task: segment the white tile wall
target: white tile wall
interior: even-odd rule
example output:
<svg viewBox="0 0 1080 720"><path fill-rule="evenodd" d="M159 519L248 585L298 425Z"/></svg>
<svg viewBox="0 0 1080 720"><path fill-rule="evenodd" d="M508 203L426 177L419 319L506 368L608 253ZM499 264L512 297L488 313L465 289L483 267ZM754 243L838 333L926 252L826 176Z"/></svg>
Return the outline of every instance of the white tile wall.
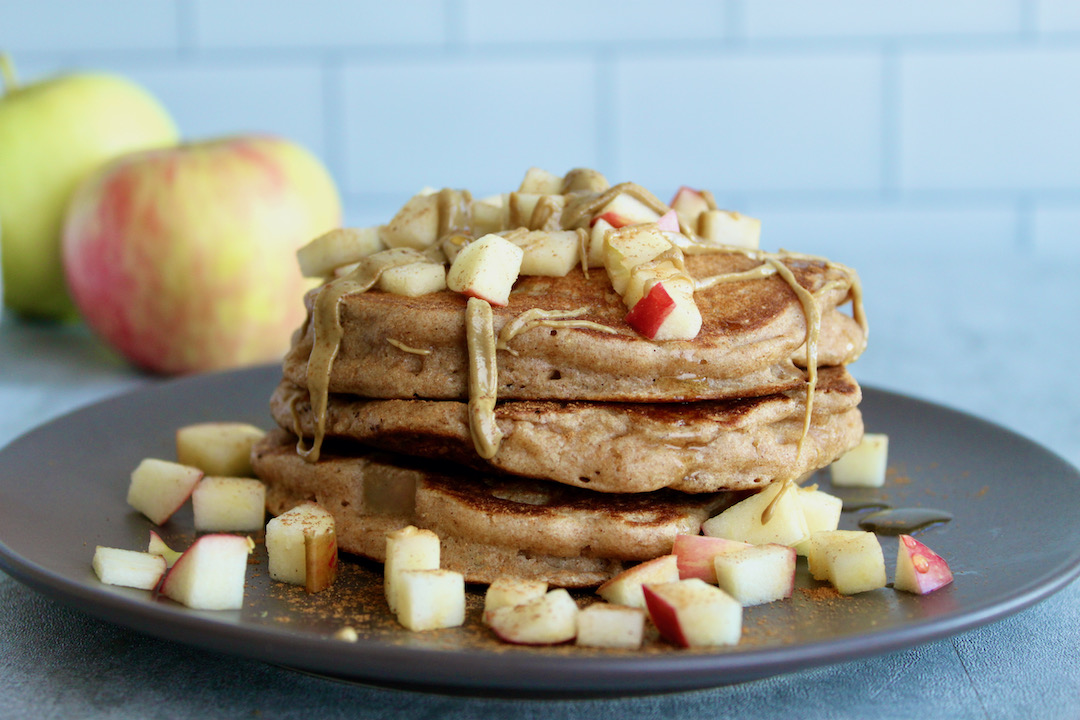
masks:
<svg viewBox="0 0 1080 720"><path fill-rule="evenodd" d="M724 202L762 217L766 244L884 261L903 247L936 253L947 248L1080 258L1080 3L1072 0L913 0L901 4L876 0L555 0L531 4L484 0L400 0L395 2L191 0L0 0L0 49L11 52L26 77L66 67L105 69L129 74L168 104L188 138L265 130L290 136L323 157L340 184L352 224L384 220L412 192L424 185L454 185L486 194L516 185L526 166L536 164L558 172L580 165L596 166L616 180L637 179L665 199L682 183L713 188Z"/></svg>

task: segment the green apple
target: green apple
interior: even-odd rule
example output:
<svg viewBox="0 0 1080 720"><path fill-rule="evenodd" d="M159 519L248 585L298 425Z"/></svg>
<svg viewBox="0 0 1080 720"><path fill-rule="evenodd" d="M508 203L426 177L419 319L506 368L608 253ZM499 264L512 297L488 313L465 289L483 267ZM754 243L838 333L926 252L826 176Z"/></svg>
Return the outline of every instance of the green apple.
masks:
<svg viewBox="0 0 1080 720"><path fill-rule="evenodd" d="M176 144L178 132L167 111L145 90L123 78L106 74L70 74L19 87L8 57L0 54L0 66L6 91L0 98L0 220L4 304L22 316L45 319L66 319L76 315L65 287L60 254L60 234L67 203L80 180L103 163L129 151Z"/></svg>
<svg viewBox="0 0 1080 720"><path fill-rule="evenodd" d="M305 316L302 294L316 282L302 277L295 251L340 224L341 206L337 188L324 166L304 148L287 140L268 136L240 136L126 154L91 174L77 189L70 204L62 239L63 262L70 292L85 321L109 344L135 364L155 373L172 374L206 371L280 360Z"/></svg>

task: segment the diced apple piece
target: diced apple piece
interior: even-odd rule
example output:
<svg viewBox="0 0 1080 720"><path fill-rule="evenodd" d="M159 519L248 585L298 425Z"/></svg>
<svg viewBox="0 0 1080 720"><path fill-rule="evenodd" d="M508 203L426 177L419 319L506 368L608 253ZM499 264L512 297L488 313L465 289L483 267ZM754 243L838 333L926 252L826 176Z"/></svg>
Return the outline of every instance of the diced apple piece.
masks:
<svg viewBox="0 0 1080 720"><path fill-rule="evenodd" d="M167 569L165 558L160 555L123 549L97 546L92 561L92 566L99 580L105 584L149 590L157 586Z"/></svg>
<svg viewBox="0 0 1080 720"><path fill-rule="evenodd" d="M885 565L881 546L874 533L863 531L839 531L820 531L813 534L808 562L811 566L811 573L815 578L828 580L842 594L851 595L884 587L887 581Z"/></svg>
<svg viewBox="0 0 1080 720"><path fill-rule="evenodd" d="M673 340L692 340L699 333L702 323L702 317L694 299L692 289L681 287L679 283L657 282L651 286L647 294L636 303L625 317L626 322L644 337L658 341Z"/></svg>
<svg viewBox="0 0 1080 720"><path fill-rule="evenodd" d="M917 594L927 594L953 582L953 575L946 561L925 545L909 535L900 535L899 539L895 579L893 585L894 589Z"/></svg>
<svg viewBox="0 0 1080 720"><path fill-rule="evenodd" d="M167 567L172 567L176 561L182 554L182 552L174 550L168 546L156 531L151 530L147 551L148 553L162 556L166 562Z"/></svg>
<svg viewBox="0 0 1080 720"><path fill-rule="evenodd" d="M239 477L254 477L250 457L253 445L265 436L265 430L250 424L237 422L205 422L185 426L176 431L176 450L179 463L199 468L207 475Z"/></svg>
<svg viewBox="0 0 1080 720"><path fill-rule="evenodd" d="M380 290L403 296L414 297L440 291L446 288L446 270L443 264L417 262L385 269L380 275L377 285Z"/></svg>
<svg viewBox="0 0 1080 720"><path fill-rule="evenodd" d="M525 193L542 194L560 194L563 182L563 178L540 168L533 167L528 169L517 192Z"/></svg>
<svg viewBox="0 0 1080 720"><path fill-rule="evenodd" d="M471 205L470 210L471 222L474 233L480 236L505 230L508 224L508 207L501 197L497 197L498 202L486 200L474 201ZM452 262L453 258L447 257Z"/></svg>
<svg viewBox="0 0 1080 720"><path fill-rule="evenodd" d="M482 299L493 305L505 306L514 283L518 277L524 254L523 250L511 242L497 235L492 234L485 236L462 248L454 260L447 274L446 283L451 290Z"/></svg>
<svg viewBox="0 0 1080 720"><path fill-rule="evenodd" d="M888 454L888 435L877 433L865 433L860 444L833 462L830 466L832 484L839 487L882 487L885 483Z"/></svg>
<svg viewBox="0 0 1080 720"><path fill-rule="evenodd" d="M438 238L438 225L439 219L438 196L436 192L423 192L411 197L387 225L381 228L380 236L384 244L389 248L406 247L422 250L435 243Z"/></svg>
<svg viewBox="0 0 1080 720"><path fill-rule="evenodd" d="M563 277L580 264L580 239L576 231L548 231L536 230L508 239L524 251L519 273L524 276L538 276Z"/></svg>
<svg viewBox="0 0 1080 720"><path fill-rule="evenodd" d="M763 604L789 597L793 594L796 569L796 553L794 548L773 544L752 546L719 555L713 560L718 587L726 591L744 607Z"/></svg>
<svg viewBox="0 0 1080 720"><path fill-rule="evenodd" d="M243 605L245 578L249 555L255 546L250 538L227 534L208 534L200 537L185 551L164 577L160 590L161 594L190 608L210 610L240 609Z"/></svg>
<svg viewBox="0 0 1080 720"><path fill-rule="evenodd" d="M665 639L683 647L706 647L738 644L741 637L742 623L742 606L726 592L697 578L674 582L643 586L644 595L651 620Z"/></svg>
<svg viewBox="0 0 1080 720"><path fill-rule="evenodd" d="M677 233L680 231L679 218L674 210L670 210L659 218L656 222L658 227L661 231L668 232Z"/></svg>
<svg viewBox="0 0 1080 720"><path fill-rule="evenodd" d="M308 501L300 504L270 520L266 525L265 543L268 557L268 572L272 579L288 583L305 586L308 592L317 592L333 583L337 570L337 551L335 521L331 513L317 503Z"/></svg>
<svg viewBox="0 0 1080 720"><path fill-rule="evenodd" d="M380 230L376 226L366 228L336 228L316 238L297 251L297 258L302 274L306 277L325 277L331 275L337 268L354 263L371 254L385 248L380 236Z"/></svg>
<svg viewBox="0 0 1080 720"><path fill-rule="evenodd" d="M583 647L634 649L640 648L643 642L646 613L640 608L598 602L588 606L578 613L576 644Z"/></svg>
<svg viewBox="0 0 1080 720"><path fill-rule="evenodd" d="M823 530L837 530L842 512L842 500L838 497L829 494L814 487L800 488L798 496L810 534ZM806 556L809 551L809 538L795 546L798 555Z"/></svg>
<svg viewBox="0 0 1080 720"><path fill-rule="evenodd" d="M559 588L548 592L542 596L517 606L505 606L484 614L484 620L501 640L514 644L537 645L559 644L573 640L577 632L577 618L579 610L573 599L565 589Z"/></svg>
<svg viewBox="0 0 1080 720"><path fill-rule="evenodd" d="M614 604L640 608L645 608L645 602L641 588L645 583L658 584L672 582L679 580L678 558L673 554L658 557L644 562L627 569L599 586L597 593L605 600Z"/></svg>
<svg viewBox="0 0 1080 720"><path fill-rule="evenodd" d="M168 461L148 458L141 461L131 475L127 498L128 504L143 514L157 525L162 525L186 502L199 482L204 476L204 472L197 468Z"/></svg>
<svg viewBox="0 0 1080 720"><path fill-rule="evenodd" d="M594 222L598 219L603 219L609 223L615 228L619 228L630 225L645 223L654 223L659 219L660 215L649 207L633 196L625 193L619 193L594 216Z"/></svg>
<svg viewBox="0 0 1080 720"><path fill-rule="evenodd" d="M192 494L195 530L203 532L254 531L263 529L265 520L265 508L266 486L257 479L249 478L206 476L196 486Z"/></svg>
<svg viewBox="0 0 1080 720"><path fill-rule="evenodd" d="M511 576L498 576L489 586L485 594L485 612L492 611L501 607L519 605L544 595L548 589L547 582L541 580L527 579Z"/></svg>
<svg viewBox="0 0 1080 720"><path fill-rule="evenodd" d="M587 259L588 267L603 267L605 264L605 247L606 233L614 228L605 220L601 219L597 219L590 229L590 235L588 245L588 252Z"/></svg>
<svg viewBox="0 0 1080 720"><path fill-rule="evenodd" d="M632 270L643 263L649 262L673 247L669 239L654 225L628 227L621 230L613 230L605 233L604 264L613 287L621 297L625 294Z"/></svg>
<svg viewBox="0 0 1080 720"><path fill-rule="evenodd" d="M670 204L680 218L692 228L698 228L698 219L701 213L708 210L708 202L700 191L682 185L676 193Z"/></svg>
<svg viewBox="0 0 1080 720"><path fill-rule="evenodd" d="M712 584L716 584L715 559L718 555L753 546L751 544L723 538L698 535L680 534L675 537L672 552L676 557L679 579L698 578Z"/></svg>
<svg viewBox="0 0 1080 720"><path fill-rule="evenodd" d="M706 521L702 526L703 533L710 536L727 538L757 545L771 543L794 546L808 538L809 533L796 487L792 485L785 491L783 482L778 481L771 483L758 493L731 506L718 515ZM772 510L767 522L763 522L762 515L782 490L783 494L772 506Z"/></svg>
<svg viewBox="0 0 1080 720"><path fill-rule="evenodd" d="M531 227L530 223L537 206L543 195L534 193L513 192L508 195L507 208L507 224L509 228Z"/></svg>
<svg viewBox="0 0 1080 720"><path fill-rule="evenodd" d="M736 212L721 210L706 210L698 217L698 234L709 243L751 249L758 249L760 242L760 220Z"/></svg>
<svg viewBox="0 0 1080 720"><path fill-rule="evenodd" d="M400 529L387 533L384 569L384 588L388 604L392 613L396 614L399 608L400 574L407 570L431 570L438 569L440 565L440 542L438 536L432 531L410 525Z"/></svg>
<svg viewBox="0 0 1080 720"><path fill-rule="evenodd" d="M464 577L461 573L443 569L403 570L398 577L396 617L401 624L411 631L420 631L461 626L465 621L465 590Z"/></svg>

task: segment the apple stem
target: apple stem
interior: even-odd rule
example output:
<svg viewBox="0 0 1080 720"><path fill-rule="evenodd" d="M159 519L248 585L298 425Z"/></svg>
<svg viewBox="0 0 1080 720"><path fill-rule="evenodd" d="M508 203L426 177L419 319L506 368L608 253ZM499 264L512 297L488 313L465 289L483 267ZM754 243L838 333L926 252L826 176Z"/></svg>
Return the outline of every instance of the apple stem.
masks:
<svg viewBox="0 0 1080 720"><path fill-rule="evenodd" d="M0 78L2 78L4 95L13 91L19 86L13 62L8 54L0 52Z"/></svg>

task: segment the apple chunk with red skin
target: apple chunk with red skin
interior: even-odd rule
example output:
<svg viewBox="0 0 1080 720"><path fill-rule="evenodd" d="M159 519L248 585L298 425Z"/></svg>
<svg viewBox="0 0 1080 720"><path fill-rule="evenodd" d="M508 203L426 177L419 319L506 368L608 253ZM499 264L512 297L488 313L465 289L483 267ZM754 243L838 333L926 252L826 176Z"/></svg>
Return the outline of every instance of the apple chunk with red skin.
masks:
<svg viewBox="0 0 1080 720"><path fill-rule="evenodd" d="M715 559L719 555L741 549L753 547L751 544L724 538L696 535L679 534L675 537L672 552L677 558L679 579L698 578L712 584L716 584Z"/></svg>
<svg viewBox="0 0 1080 720"><path fill-rule="evenodd" d="M742 605L723 590L696 578L674 582L643 586L643 593L651 620L665 639L683 647L697 647L737 645L741 637L742 621Z"/></svg>
<svg viewBox="0 0 1080 720"><path fill-rule="evenodd" d="M127 497L128 504L143 514L157 525L162 525L183 505L192 494L195 487L204 478L204 473L197 468L159 459L146 458L132 471Z"/></svg>
<svg viewBox="0 0 1080 720"><path fill-rule="evenodd" d="M634 224L649 223L654 223L659 219L660 215L635 197L624 192L617 195L594 216L593 223L602 218L614 228L619 228Z"/></svg>
<svg viewBox="0 0 1080 720"><path fill-rule="evenodd" d="M333 180L318 160L303 148L282 138L245 136L128 154L96 171L81 183L69 205L62 241L64 268L73 299L87 323L101 338L137 366L161 374L199 372L279 360L289 348L293 331L304 321L304 304L294 301L313 285L301 273L294 253L306 242L340 224L341 204Z"/></svg>
<svg viewBox="0 0 1080 720"><path fill-rule="evenodd" d="M697 336L702 324L702 317L693 298L693 290L680 284L660 281L652 285L647 294L637 301L625 317L625 321L638 332L645 337L656 340L691 340Z"/></svg>
<svg viewBox="0 0 1080 720"><path fill-rule="evenodd" d="M633 607L645 608L645 602L641 587L647 583L656 584L677 581L679 577L678 560L675 555L664 555L631 567L600 585L597 592L601 597L611 603Z"/></svg>
<svg viewBox="0 0 1080 720"><path fill-rule="evenodd" d="M524 252L520 247L498 235L489 234L461 248L447 274L446 283L448 288L471 297L482 299L493 305L505 306L514 283L519 275Z"/></svg>
<svg viewBox="0 0 1080 720"><path fill-rule="evenodd" d="M701 191L685 186L681 186L671 201L670 205L680 218L692 228L696 228L699 216L709 209L708 202Z"/></svg>
<svg viewBox="0 0 1080 720"><path fill-rule="evenodd" d="M909 535L900 535L899 539L895 579L893 585L894 589L917 594L926 594L949 584L953 581L953 575L946 561L925 545Z"/></svg>
<svg viewBox="0 0 1080 720"><path fill-rule="evenodd" d="M248 557L254 546L250 538L228 534L208 534L199 537L180 557L162 580L160 590L161 594L190 608L212 610L240 609L243 605L244 587Z"/></svg>

